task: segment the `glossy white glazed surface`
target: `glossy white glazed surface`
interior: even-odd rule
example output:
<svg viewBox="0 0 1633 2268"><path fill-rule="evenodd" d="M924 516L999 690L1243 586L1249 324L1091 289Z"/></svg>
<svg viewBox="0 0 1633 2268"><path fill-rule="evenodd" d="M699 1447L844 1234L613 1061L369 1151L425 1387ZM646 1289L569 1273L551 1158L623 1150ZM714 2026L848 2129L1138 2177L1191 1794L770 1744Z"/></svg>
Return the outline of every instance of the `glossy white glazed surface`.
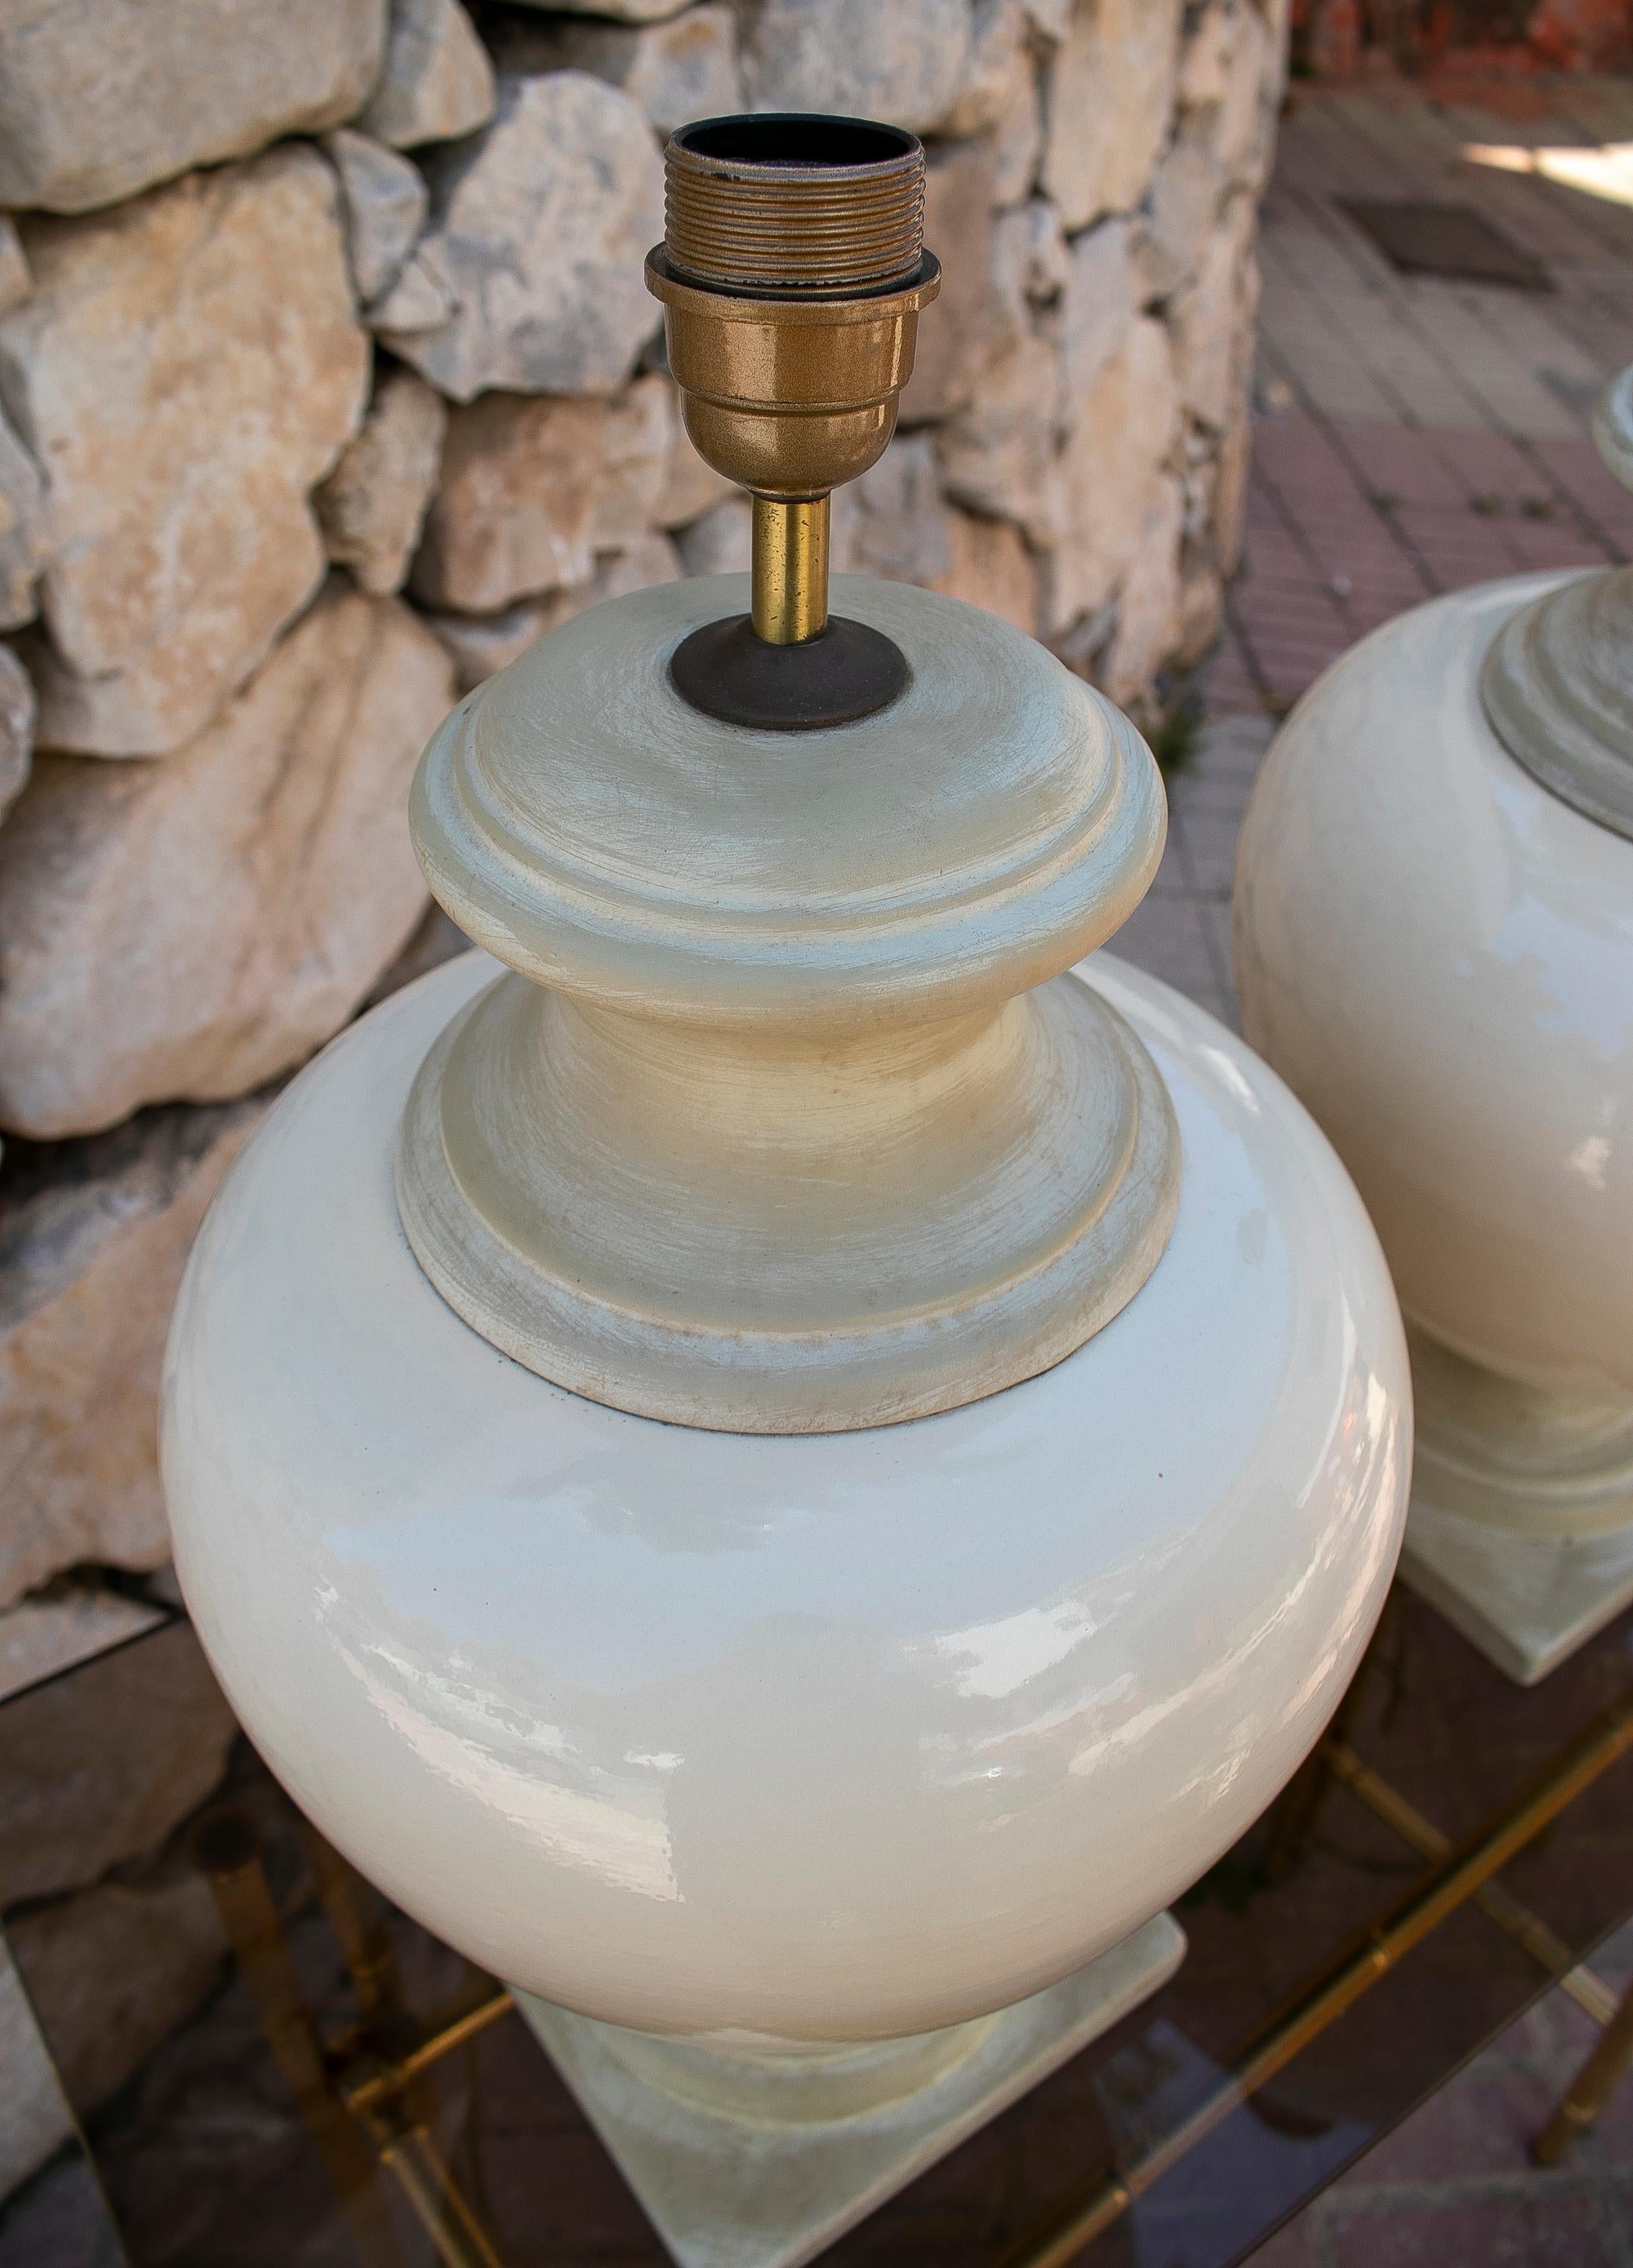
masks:
<svg viewBox="0 0 1633 2268"><path fill-rule="evenodd" d="M180 1578L212 1662L262 1754L327 1835L396 1900L487 1968L541 1997L641 2029L845 2041L943 2026L1031 1994L1127 1935L1195 1878L1265 1806L1320 1731L1373 1624L1398 1552L1409 1454L1409 1387L1400 1319L1373 1233L1332 1151L1277 1080L1220 1026L1158 983L1101 957L1086 966L1154 1053L1173 1093L1187 1160L1177 1226L1156 1272L1117 1320L1047 1374L959 1410L894 1427L780 1440L670 1427L581 1400L519 1368L461 1323L419 1271L398 1226L389 1174L394 1130L415 1066L494 964L472 954L375 1010L298 1079L232 1173L195 1247L173 1325L165 1399L164 1464Z"/></svg>
<svg viewBox="0 0 1633 2268"><path fill-rule="evenodd" d="M1633 1395L1633 843L1552 796L1506 754L1481 712L1475 680L1487 642L1512 610L1565 578L1543 574L1490 585L1431 602L1376 632L1332 668L1294 710L1267 760L1242 836L1235 901L1237 978L1246 1032L1306 1101L1343 1156L1372 1213L1407 1311L1461 1355L1534 1387L1580 1397Z"/></svg>

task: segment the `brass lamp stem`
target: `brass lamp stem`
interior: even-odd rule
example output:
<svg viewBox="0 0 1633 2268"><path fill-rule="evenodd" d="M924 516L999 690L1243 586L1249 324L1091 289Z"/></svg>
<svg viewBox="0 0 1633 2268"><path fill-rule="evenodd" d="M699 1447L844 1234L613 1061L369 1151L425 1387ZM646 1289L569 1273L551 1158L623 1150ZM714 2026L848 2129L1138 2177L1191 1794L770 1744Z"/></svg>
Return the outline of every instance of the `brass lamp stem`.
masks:
<svg viewBox="0 0 1633 2268"><path fill-rule="evenodd" d="M774 645L792 645L818 635L828 622L829 497L825 494L809 498L784 499L755 494L753 497L752 549L752 624L757 637Z"/></svg>
<svg viewBox="0 0 1633 2268"><path fill-rule="evenodd" d="M811 114L760 113L695 122L673 134L666 153L666 234L647 261L647 284L664 306L669 366L680 393L685 431L707 463L750 493L753 532L751 611L702 623L669 656L670 683L695 710L726 724L764 730L819 731L872 717L904 691L911 672L901 647L872 624L828 614L829 491L864 474L886 447L912 366L918 314L938 294L940 268L922 243L926 157L916 136L876 122Z"/></svg>

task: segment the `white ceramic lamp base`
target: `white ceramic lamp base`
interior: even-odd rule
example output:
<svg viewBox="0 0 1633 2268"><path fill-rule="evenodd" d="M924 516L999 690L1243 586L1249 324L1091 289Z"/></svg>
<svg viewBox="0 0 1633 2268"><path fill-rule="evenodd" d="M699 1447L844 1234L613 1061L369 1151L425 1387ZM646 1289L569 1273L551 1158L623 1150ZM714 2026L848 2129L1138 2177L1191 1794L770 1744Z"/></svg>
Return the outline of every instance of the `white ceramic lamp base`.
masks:
<svg viewBox="0 0 1633 2268"><path fill-rule="evenodd" d="M1107 1953L1053 1986L996 2014L934 2034L813 2058L726 2058L587 2019L522 1992L517 2001L680 2268L799 2268L1157 1991L1177 1970L1186 1948L1181 1928L1163 1913Z"/></svg>
<svg viewBox="0 0 1633 2268"><path fill-rule="evenodd" d="M1400 1568L1401 1577L1507 1675L1524 1686L1536 1683L1562 1664L1633 1601L1633 1526L1579 1537L1528 1536L1443 1511L1413 1498Z"/></svg>
<svg viewBox="0 0 1633 2268"><path fill-rule="evenodd" d="M1458 1358L1422 1331L1409 1328L1417 1417L1416 1451L1401 1576L1509 1676L1527 1686L1549 1674L1633 1600L1633 1403L1620 1395L1568 1395L1527 1388Z"/></svg>
<svg viewBox="0 0 1633 2268"><path fill-rule="evenodd" d="M1479 690L1489 654L1539 607L1604 578L1523 577L1449 595L1385 626L1333 667L1277 735L1244 828L1236 894L1236 965L1245 1032L1312 1109L1348 1163L1379 1232L1412 1331L1417 1453L1401 1575L1504 1672L1524 1684L1542 1678L1633 1600L1633 1358L1628 1149L1617 1141L1633 1091L1633 843L1537 782L1493 733Z"/></svg>

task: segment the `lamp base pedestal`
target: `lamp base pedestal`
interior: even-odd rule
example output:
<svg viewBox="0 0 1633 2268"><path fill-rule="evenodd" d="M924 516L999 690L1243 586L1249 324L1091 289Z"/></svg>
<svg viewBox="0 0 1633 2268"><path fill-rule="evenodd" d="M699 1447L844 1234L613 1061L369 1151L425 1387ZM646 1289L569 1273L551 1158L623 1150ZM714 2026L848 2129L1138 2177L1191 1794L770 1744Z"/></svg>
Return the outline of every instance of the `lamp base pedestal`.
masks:
<svg viewBox="0 0 1633 2268"><path fill-rule="evenodd" d="M1436 1508L1414 1496L1400 1566L1400 1576L1501 1670L1520 1685L1534 1685L1571 1655L1633 1601L1633 1524L1579 1536L1528 1535Z"/></svg>
<svg viewBox="0 0 1633 2268"><path fill-rule="evenodd" d="M1175 1921L1163 1913L1095 1962L1046 1990L985 2018L915 2038L798 2055L733 2054L598 2022L519 1992L517 2003L680 2268L798 2268L1157 1991L1179 1968L1186 1941Z"/></svg>
<svg viewBox="0 0 1633 2268"><path fill-rule="evenodd" d="M1408 1322L1416 1416L1415 1463L1401 1575L1506 1675L1525 1686L1539 1682L1633 1601L1633 1400L1607 1391L1568 1393L1530 1386L1467 1359Z"/></svg>

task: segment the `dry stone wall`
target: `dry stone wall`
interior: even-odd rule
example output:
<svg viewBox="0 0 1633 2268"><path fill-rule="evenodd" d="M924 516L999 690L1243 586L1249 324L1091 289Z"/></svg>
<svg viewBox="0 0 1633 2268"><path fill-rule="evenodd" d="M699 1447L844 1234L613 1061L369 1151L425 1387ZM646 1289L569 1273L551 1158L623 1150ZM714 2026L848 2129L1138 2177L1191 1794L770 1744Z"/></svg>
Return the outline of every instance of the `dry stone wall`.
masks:
<svg viewBox="0 0 1633 2268"><path fill-rule="evenodd" d="M0 16L0 1185L11 1197L0 1244L0 1610L71 1568L147 1569L163 1558L151 1404L164 1315L199 1209L269 1091L376 992L426 909L402 811L416 754L449 703L555 623L618 591L747 563L748 512L685 445L641 263L662 224L661 136L686 117L732 107L834 108L901 120L929 144L929 237L947 268L893 451L835 505L837 563L966 596L1039 635L1122 701L1148 711L1209 648L1239 539L1255 225L1280 87L1284 0L603 0L466 7L458 0L16 0Z"/></svg>

